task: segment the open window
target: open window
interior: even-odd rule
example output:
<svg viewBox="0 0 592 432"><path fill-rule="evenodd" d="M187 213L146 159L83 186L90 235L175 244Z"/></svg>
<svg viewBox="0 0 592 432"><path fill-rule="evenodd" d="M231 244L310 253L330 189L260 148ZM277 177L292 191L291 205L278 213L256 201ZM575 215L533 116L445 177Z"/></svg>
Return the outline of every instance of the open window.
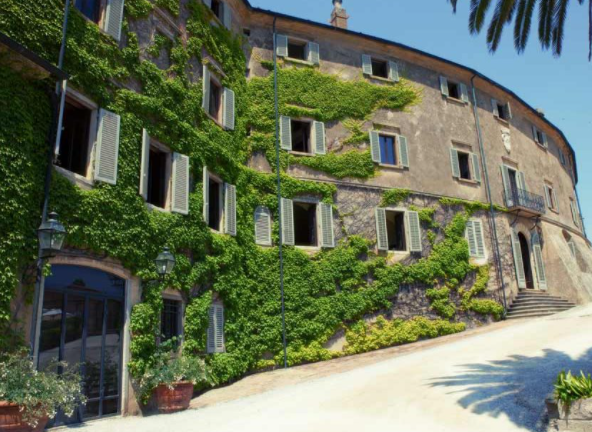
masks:
<svg viewBox="0 0 592 432"><path fill-rule="evenodd" d="M376 208L375 211L377 235L377 248L382 251L405 252L421 252L423 248L422 246L421 229L418 212L394 209Z"/></svg>
<svg viewBox="0 0 592 432"><path fill-rule="evenodd" d="M509 102L505 104L501 103L493 98L492 100L492 107L494 116L498 118L507 122L512 119L512 114L511 107Z"/></svg>
<svg viewBox="0 0 592 432"><path fill-rule="evenodd" d="M57 160L56 165L83 177L87 177L89 161L92 148L93 134L91 133L93 121L93 113L96 117L96 111L86 106L72 98L67 98L64 108L62 127L59 150L59 156Z"/></svg>
<svg viewBox="0 0 592 432"><path fill-rule="evenodd" d="M220 0L203 0L207 7L209 7L218 22L223 23L226 28L231 29L232 16L231 9L228 4L224 1Z"/></svg>
<svg viewBox="0 0 592 432"><path fill-rule="evenodd" d="M465 103L469 103L469 99L468 90L467 86L463 83L451 80L445 77L441 76L440 79L440 85L442 94L447 98L450 98L454 100L459 100Z"/></svg>
<svg viewBox="0 0 592 432"><path fill-rule="evenodd" d="M362 55L362 65L363 71L366 76L388 80L396 82L400 81L398 63L396 62L374 57L367 55Z"/></svg>
<svg viewBox="0 0 592 432"><path fill-rule="evenodd" d="M481 182L482 178L479 158L477 154L453 148L451 151L451 159L452 173L454 178L467 181Z"/></svg>
<svg viewBox="0 0 592 432"><path fill-rule="evenodd" d="M217 74L211 72L205 64L203 67L203 92L202 107L209 117L225 129L230 130L234 130L235 126L235 94L233 90L222 86L220 78Z"/></svg>
<svg viewBox="0 0 592 432"><path fill-rule="evenodd" d="M546 134L539 129L534 125L532 125L532 129L533 137L534 141L542 147L547 148L548 148L548 139Z"/></svg>
<svg viewBox="0 0 592 432"><path fill-rule="evenodd" d="M304 247L316 247L331 248L335 247L334 233L333 228L333 215L332 206L328 204L285 199L282 198L282 206L281 211L283 243L287 245L292 245Z"/></svg>
<svg viewBox="0 0 592 432"><path fill-rule="evenodd" d="M546 203L548 208L555 211L558 211L558 204L556 192L553 186L549 183L545 183L544 186Z"/></svg>
<svg viewBox="0 0 592 432"><path fill-rule="evenodd" d="M283 115L280 120L280 136L282 149L299 153L310 154L326 154L326 133L324 123L316 121L293 119Z"/></svg>
<svg viewBox="0 0 592 432"><path fill-rule="evenodd" d="M318 44L300 39L278 34L276 38L276 47L277 55L283 58L305 62L318 65L320 62L320 48Z"/></svg>
<svg viewBox="0 0 592 432"><path fill-rule="evenodd" d="M75 6L85 17L94 22L98 24L101 18L103 0L75 0Z"/></svg>
<svg viewBox="0 0 592 432"><path fill-rule="evenodd" d="M371 153L373 161L382 165L392 166L405 168L409 168L409 154L408 145L406 137L397 134L375 131L370 131Z"/></svg>
<svg viewBox="0 0 592 432"><path fill-rule="evenodd" d="M206 223L212 230L236 236L236 186L224 182L218 177L210 172L204 166L203 177L203 216Z"/></svg>
<svg viewBox="0 0 592 432"><path fill-rule="evenodd" d="M208 314L209 325L207 331L207 353L221 353L225 352L224 323L224 307L220 304L212 304L209 309Z"/></svg>
<svg viewBox="0 0 592 432"><path fill-rule="evenodd" d="M124 0L75 0L74 6L87 18L91 21L97 24L107 33L119 41L121 37L121 29L123 17L124 5Z"/></svg>
<svg viewBox="0 0 592 432"><path fill-rule="evenodd" d="M161 342L165 342L173 338L179 339L182 337L183 319L183 302L179 300L165 299L163 301L163 308L161 312Z"/></svg>

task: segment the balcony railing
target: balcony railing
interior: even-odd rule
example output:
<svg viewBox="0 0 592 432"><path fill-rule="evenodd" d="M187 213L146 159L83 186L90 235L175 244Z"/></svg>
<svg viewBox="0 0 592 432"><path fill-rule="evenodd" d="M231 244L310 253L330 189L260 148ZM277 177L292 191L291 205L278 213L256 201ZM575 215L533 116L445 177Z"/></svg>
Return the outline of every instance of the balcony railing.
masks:
<svg viewBox="0 0 592 432"><path fill-rule="evenodd" d="M542 196L531 193L525 190L519 189L505 190L505 199L506 205L509 210L518 210L519 212L530 213L538 215L545 214L546 210L545 200Z"/></svg>

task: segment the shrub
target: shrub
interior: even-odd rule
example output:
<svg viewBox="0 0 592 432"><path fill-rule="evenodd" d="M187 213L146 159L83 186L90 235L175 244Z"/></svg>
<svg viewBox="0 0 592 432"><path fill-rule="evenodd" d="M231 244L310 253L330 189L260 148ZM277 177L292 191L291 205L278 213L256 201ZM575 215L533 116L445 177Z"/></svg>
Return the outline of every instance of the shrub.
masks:
<svg viewBox="0 0 592 432"><path fill-rule="evenodd" d="M586 376L583 371L580 372L580 376L573 376L569 370L569 372L561 371L558 376L555 385L555 396L557 400L562 403L565 409L566 413L568 413L572 403L578 400L592 398L592 378L590 374Z"/></svg>

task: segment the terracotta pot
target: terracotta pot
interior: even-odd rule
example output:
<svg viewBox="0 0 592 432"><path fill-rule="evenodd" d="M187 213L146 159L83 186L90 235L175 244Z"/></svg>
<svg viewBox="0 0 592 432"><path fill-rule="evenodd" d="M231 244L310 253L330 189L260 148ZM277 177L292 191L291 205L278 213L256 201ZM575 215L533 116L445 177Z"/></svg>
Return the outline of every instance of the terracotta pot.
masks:
<svg viewBox="0 0 592 432"><path fill-rule="evenodd" d="M39 420L37 427L33 428L27 423L22 420L22 413L18 405L3 401L0 401L0 432L40 432L44 430L50 418L45 417Z"/></svg>
<svg viewBox="0 0 592 432"><path fill-rule="evenodd" d="M190 402L193 395L194 385L190 382L174 383L172 389L164 385L160 385L155 390L156 402L158 409L161 413L172 413L185 410L189 407Z"/></svg>

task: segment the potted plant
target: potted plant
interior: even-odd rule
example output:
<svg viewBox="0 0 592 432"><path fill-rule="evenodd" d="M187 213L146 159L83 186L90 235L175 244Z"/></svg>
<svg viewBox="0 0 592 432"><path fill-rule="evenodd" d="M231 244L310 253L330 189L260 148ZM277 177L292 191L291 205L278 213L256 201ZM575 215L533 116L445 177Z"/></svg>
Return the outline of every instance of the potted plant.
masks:
<svg viewBox="0 0 592 432"><path fill-rule="evenodd" d="M59 409L67 415L71 415L78 406L85 403L86 399L82 393L80 374L68 368L65 363L53 363L50 369L46 371L37 371L26 350L22 350L14 353L0 355L0 431L23 432L42 431L50 419L54 417Z"/></svg>
<svg viewBox="0 0 592 432"><path fill-rule="evenodd" d="M555 385L555 390L554 394L558 407L560 418L568 420L587 421L592 421L592 378L590 374L586 375L581 371L579 376L572 375L570 371L566 373L563 370L558 376Z"/></svg>
<svg viewBox="0 0 592 432"><path fill-rule="evenodd" d="M145 371L139 381L139 387L144 399L153 394L158 410L162 413L171 413L186 410L189 406L196 385L208 384L210 380L206 372L205 362L200 357L185 355L182 345L177 351L171 351L164 349L160 349L155 356L153 364Z"/></svg>

